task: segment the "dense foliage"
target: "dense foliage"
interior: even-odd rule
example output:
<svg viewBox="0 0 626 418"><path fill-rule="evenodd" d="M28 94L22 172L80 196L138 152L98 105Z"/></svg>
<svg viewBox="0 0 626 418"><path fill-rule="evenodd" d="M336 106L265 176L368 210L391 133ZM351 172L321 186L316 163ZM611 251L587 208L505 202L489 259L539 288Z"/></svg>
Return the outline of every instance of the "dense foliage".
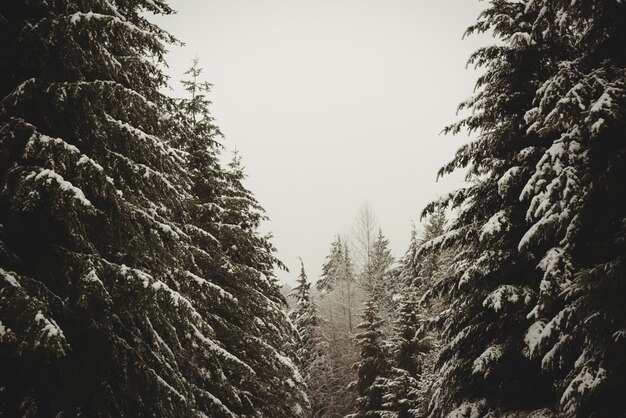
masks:
<svg viewBox="0 0 626 418"><path fill-rule="evenodd" d="M299 416L305 403L301 379L289 355L293 331L282 309L284 301L270 272L277 263L270 242L256 231L264 214L252 196L242 185L243 172L236 162L228 169L218 163L217 131L208 115L206 98L194 72L186 85L193 97L178 102L159 93L165 82L161 64L165 45L175 39L148 21L149 13L172 13L165 1L30 1L1 3L0 10L1 32L0 87L0 229L0 410L8 416L258 416Z"/></svg>

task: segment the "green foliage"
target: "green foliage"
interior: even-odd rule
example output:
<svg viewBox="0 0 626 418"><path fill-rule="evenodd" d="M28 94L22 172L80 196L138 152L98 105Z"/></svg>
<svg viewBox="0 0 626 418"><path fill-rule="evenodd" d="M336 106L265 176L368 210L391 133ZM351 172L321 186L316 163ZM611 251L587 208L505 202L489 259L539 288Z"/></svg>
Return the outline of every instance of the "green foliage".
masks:
<svg viewBox="0 0 626 418"><path fill-rule="evenodd" d="M250 416L298 416L306 402L300 377L291 359L292 330L283 310L284 301L270 272L277 263L270 242L256 231L264 215L249 191L242 186L243 170L235 164L227 170L218 165L217 131L208 113L205 92L199 86L189 101L176 102L160 93L166 79L160 68L165 45L174 39L146 19L147 13L172 13L165 1L40 1L4 2L0 7L0 36L6 46L0 53L0 364L0 411L8 416Z"/></svg>
<svg viewBox="0 0 626 418"><path fill-rule="evenodd" d="M363 309L362 318L363 322L356 326L362 331L355 335L356 343L359 348L360 358L354 365L357 371L357 379L350 384L348 389L353 390L357 393L357 411L347 416L351 418L372 417L382 417L385 413L383 407L383 398L389 367L383 345L383 334L380 328L384 322L378 315L378 306L371 296L366 302Z"/></svg>
<svg viewBox="0 0 626 418"><path fill-rule="evenodd" d="M458 212L447 233L423 245L421 252L433 252L460 245L451 273L437 282L431 295L443 295L451 305L443 317L444 346L440 354L441 376L434 386L432 416L528 414L575 416L618 416L626 410L618 388L623 387L626 370L614 354L623 349L624 311L610 300L623 299L623 242L626 207L624 200L624 142L626 82L623 21L626 11L623 2L583 2L553 1L513 2L494 0L468 33L491 31L501 40L500 44L479 49L469 61L487 70L477 83L477 94L460 106L473 110L473 115L446 129L450 132L477 131L479 138L461 148L452 162L441 169L440 175L465 166L469 185L426 208L427 212L449 205Z"/></svg>

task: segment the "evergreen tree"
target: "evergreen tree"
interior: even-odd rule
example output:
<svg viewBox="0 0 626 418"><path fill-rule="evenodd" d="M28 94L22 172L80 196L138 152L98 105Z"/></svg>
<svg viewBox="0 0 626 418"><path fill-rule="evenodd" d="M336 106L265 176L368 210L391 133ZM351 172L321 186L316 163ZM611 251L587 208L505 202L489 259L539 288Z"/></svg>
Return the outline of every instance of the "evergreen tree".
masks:
<svg viewBox="0 0 626 418"><path fill-rule="evenodd" d="M239 391L252 393L256 399L238 413L254 413L261 411L269 415L281 416L298 415L299 408L305 408L302 379L289 357L296 357L285 349L292 337L292 331L283 312L285 301L280 293L272 272L274 267L283 265L274 257L274 248L268 238L257 233L261 223L266 217L262 208L251 193L243 184L245 173L237 152L225 169L219 163L221 147L217 140L221 134L214 124L208 108L210 85L199 80L201 69L196 58L187 73L192 78L182 82L191 97L179 101L179 106L189 126L184 145L189 154L188 171L192 177L194 196L190 218L184 227L203 251L194 253L194 261L214 274L213 282L223 277L218 285L232 295L237 302L236 306L219 315L225 319L214 326L226 349L254 370L254 377L242 371L232 374L228 380L242 382ZM217 244L220 251L207 254L207 249L214 248Z"/></svg>
<svg viewBox="0 0 626 418"><path fill-rule="evenodd" d="M447 234L424 245L426 251L461 243L453 272L438 284L439 293L448 295L451 305L442 330L447 343L441 352L442 375L437 384L432 413L476 416L535 413L544 416L619 416L626 412L626 404L619 394L626 375L625 364L616 353L624 351L623 331L626 318L620 301L624 300L624 223L626 208L623 193L625 174L623 134L625 119L625 28L626 5L620 2L591 2L541 1L513 2L494 0L469 32L491 30L503 42L478 50L471 60L487 69L478 82L478 94L461 105L475 110L473 114L447 130L456 133L463 128L480 131L477 140L461 148L452 162L441 170L441 174L467 166L470 185L426 209L448 204L461 209Z"/></svg>
<svg viewBox="0 0 626 418"><path fill-rule="evenodd" d="M626 383L626 364L622 354L626 349L626 313L623 302L626 298L626 199L623 192L626 185L626 145L624 138L626 123L626 31L626 4L618 1L594 1L585 2L545 1L530 2L526 8L537 16L532 25L531 40L540 45L560 40L564 44L561 53L553 56L554 69L536 92L535 99L525 115L529 134L538 136L542 144L537 151L538 159L520 193L520 198L526 206L526 220L531 224L519 241L520 252L529 251L538 258L542 278L537 288L538 296L528 317L533 321L525 337L529 357L540 360L543 372L554 377L559 413L565 416L585 416L612 417L626 415L626 399L622 396Z"/></svg>
<svg viewBox="0 0 626 418"><path fill-rule="evenodd" d="M230 178L222 189L225 196L241 196L236 175L213 175L202 166L201 141L206 141L209 156L213 156L215 129L206 121L182 116L172 101L159 92L166 79L157 64L163 59L164 45L174 39L147 20L145 12L171 14L165 1L139 1L124 3L96 0L87 2L49 1L4 2L0 5L2 50L0 54L0 182L0 274L4 277L0 284L0 411L8 416L248 416L299 416L304 399L297 373L286 351L292 336L287 319L282 311L283 302L270 272L275 261L270 243L258 235L251 205L223 204L227 213L239 213L246 224L227 223L226 217L199 220L194 216L199 206L220 200L203 189L218 190L216 177ZM220 230L235 230L236 242L249 244L235 259L226 234L213 235L208 225L218 225ZM200 187L202 174L210 181L210 187Z"/></svg>
<svg viewBox="0 0 626 418"><path fill-rule="evenodd" d="M338 235L336 239L331 245L330 252L326 259L326 260L322 267L322 277L317 281L316 286L320 292L324 292L332 290L340 281L344 280L343 273L345 269L344 265L345 261L344 251L345 247Z"/></svg>
<svg viewBox="0 0 626 418"><path fill-rule="evenodd" d="M424 364L425 356L431 349L430 339L425 333L424 320L419 313L423 309L419 305L415 288L406 289L407 294L400 302L394 327L394 335L391 343L392 369L390 377L387 382L386 395L385 393L386 408L394 412L398 418L407 418L416 417L420 399L420 379L424 372Z"/></svg>
<svg viewBox="0 0 626 418"><path fill-rule="evenodd" d="M395 288L391 271L394 261L389 248L389 241L385 238L380 229L378 235L372 246L371 252L368 263L361 277L361 285L364 289L366 293L374 296L385 315L388 315L392 309L392 299L394 294Z"/></svg>
<svg viewBox="0 0 626 418"><path fill-rule="evenodd" d="M301 259L301 268L296 287L292 291L296 301L295 306L290 315L292 321L299 335L299 340L296 353L300 364L300 369L304 371L311 358L311 354L314 349L316 342L319 324L315 305L311 298L310 291L310 283L308 282L303 263Z"/></svg>
<svg viewBox="0 0 626 418"><path fill-rule="evenodd" d="M310 404L310 417L326 417L332 409L332 400L337 395L336 390L329 383L332 373L332 366L328 351L329 347L321 332L320 321L315 303L310 294L310 284L307 279L303 264L301 260L301 270L298 280L298 285L291 291L297 301L290 315L300 337L297 347L298 364L307 386L307 392Z"/></svg>
<svg viewBox="0 0 626 418"><path fill-rule="evenodd" d="M354 336L360 352L360 360L353 365L357 372L357 379L350 384L348 388L357 392L356 412L347 416L351 418L359 418L363 417L380 418L386 414L383 408L383 398L389 366L386 357L383 346L383 335L381 328L383 321L378 315L378 306L371 295L364 305L362 317L363 322L356 326L363 331Z"/></svg>

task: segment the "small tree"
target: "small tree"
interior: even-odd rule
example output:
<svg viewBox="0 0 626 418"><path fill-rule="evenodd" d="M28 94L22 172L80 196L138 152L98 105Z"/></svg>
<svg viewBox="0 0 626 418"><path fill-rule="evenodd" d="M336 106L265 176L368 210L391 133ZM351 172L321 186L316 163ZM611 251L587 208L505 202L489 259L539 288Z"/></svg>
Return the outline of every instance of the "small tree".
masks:
<svg viewBox="0 0 626 418"><path fill-rule="evenodd" d="M351 418L380 417L384 416L383 403L383 395L385 391L386 379L389 367L386 358L386 354L382 345L383 335L381 328L383 322L378 313L378 307L371 294L364 307L362 317L363 322L356 326L363 331L355 335L356 343L360 350L360 360L352 366L357 370L357 380L353 381L348 388L357 392L357 408L356 412L347 416Z"/></svg>

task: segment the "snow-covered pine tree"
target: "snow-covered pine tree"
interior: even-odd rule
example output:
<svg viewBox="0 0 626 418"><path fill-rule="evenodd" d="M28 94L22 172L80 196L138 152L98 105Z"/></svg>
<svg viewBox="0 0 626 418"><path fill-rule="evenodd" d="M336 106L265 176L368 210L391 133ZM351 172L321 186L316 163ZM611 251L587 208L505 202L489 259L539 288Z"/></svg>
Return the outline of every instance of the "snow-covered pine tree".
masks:
<svg viewBox="0 0 626 418"><path fill-rule="evenodd" d="M525 115L532 106L536 91L554 70L556 59L564 50L559 39L537 42L533 39L532 30L539 13L524 2L493 0L467 33L490 31L501 41L496 45L480 48L469 61L487 70L477 81L477 94L459 107L473 109L473 114L448 128L448 132L457 133L464 129L480 133L476 140L461 147L453 161L440 170L440 176L466 166L468 186L427 207L426 214L447 205L459 210L446 233L422 245L421 252L435 252L457 247L452 271L434 283L433 297L443 295L449 304L441 331L445 343L439 355L439 376L434 386L430 412L432 416L482 416L532 412L549 416L547 408L556 404L550 378L542 374L539 360L530 357L524 340L531 322L527 316L538 299L540 277L536 269L539 259L530 252L518 250L518 244L530 226L526 220L528 203L519 199L523 186L530 178L549 139L540 137L529 128Z"/></svg>
<svg viewBox="0 0 626 418"><path fill-rule="evenodd" d="M292 293L295 299L295 305L293 309L290 313L290 317L298 332L299 338L296 352L301 371L305 369L310 360L318 334L319 320L314 302L311 298L310 289L311 284L308 281L303 262L301 259L301 267L297 282L297 286L292 289Z"/></svg>
<svg viewBox="0 0 626 418"><path fill-rule="evenodd" d="M381 329L383 321L378 314L378 306L371 294L364 306L361 318L363 322L357 325L361 332L357 333L355 338L359 351L360 358L353 366L357 371L357 378L348 386L348 390L353 390L357 393L356 410L353 414L346 416L346 418L383 418L387 412L383 407L383 397L385 392L389 367L383 345L383 333Z"/></svg>
<svg viewBox="0 0 626 418"><path fill-rule="evenodd" d="M373 295L378 304L379 308L386 318L391 313L393 303L392 299L396 290L391 271L394 263L394 259L389 248L389 242L383 234L380 228L378 234L372 245L368 262L360 278L360 283L366 294Z"/></svg>
<svg viewBox="0 0 626 418"><path fill-rule="evenodd" d="M416 287L409 287L404 290L404 295L401 300L396 315L390 352L391 356L390 363L392 367L385 391L385 408L394 412L397 418L409 418L417 416L420 398L420 380L424 370L424 360L427 353L431 351L431 338L426 334L425 321L420 314L424 309L420 307Z"/></svg>
<svg viewBox="0 0 626 418"><path fill-rule="evenodd" d="M438 317L445 307L441 298L429 296L436 282L446 275L453 256L451 249L429 253L420 252L420 246L440 236L445 232L446 216L444 210L438 209L423 222L423 231L419 234L413 226L408 249L392 272L400 297L394 312L394 328L391 340L391 360L392 370L385 397L386 407L400 416L404 417L423 416L429 404L431 385L437 374L434 364L438 351Z"/></svg>
<svg viewBox="0 0 626 418"><path fill-rule="evenodd" d="M334 289L337 283L342 280L341 276L343 268L342 266L344 262L344 245L340 237L339 236L332 242L329 254L327 255L326 260L322 267L322 275L316 284L318 291L322 292L326 292Z"/></svg>
<svg viewBox="0 0 626 418"><path fill-rule="evenodd" d="M622 192L626 182L623 139L626 103L626 53L624 49L626 5L618 1L532 1L516 3L494 1L479 23L469 30L493 30L503 43L476 53L474 62L487 67L487 73L479 79L480 93L464 104L475 109L474 115L450 129L456 131L463 127L481 130L479 140L464 147L443 171L470 165L473 185L451 196L447 201L464 207L447 240L459 239L468 245L459 258L459 274L448 282L448 288L455 297L446 332L451 338L441 357L445 363L443 382L465 382L448 391L445 383L440 388L440 397L465 403L459 410L484 413L498 407L507 410L533 409L548 406L565 416L618 416L626 412L626 404L620 393L625 383L626 367L619 354L625 349L624 272L626 202ZM470 368L473 376L500 382L492 394L471 389ZM525 368L519 353L530 360ZM492 332L501 329L504 340ZM544 376L533 376L540 367ZM482 383L479 387L487 389L492 385ZM470 350L480 346L481 354Z"/></svg>
<svg viewBox="0 0 626 418"><path fill-rule="evenodd" d="M626 365L623 354L626 350L626 199L626 47L626 4L619 1L593 1L580 2L540 0L527 3L526 9L537 16L531 27L529 42L541 45L559 40L564 44L561 53L553 56L554 70L537 90L534 102L525 115L528 134L538 136L541 144L537 152L539 156L519 196L527 207L525 219L532 224L518 242L520 251L533 252L540 260L538 267L542 273L538 297L529 316L533 322L526 335L528 353L532 358L540 360L543 370L555 377L558 407L562 416L573 417L591 416L610 417L626 415L626 399L623 395L626 384Z"/></svg>
<svg viewBox="0 0 626 418"><path fill-rule="evenodd" d="M301 260L301 269L296 286L292 291L296 301L295 306L290 315L300 337L296 351L299 368L307 386L307 392L310 404L310 417L327 417L332 410L333 399L337 396L336 388L332 387L332 364L329 355L329 347L321 332L320 323L321 319L318 314L316 305L310 293L310 284L307 277Z"/></svg>
<svg viewBox="0 0 626 418"><path fill-rule="evenodd" d="M255 374L239 373L232 367L228 380L238 382L240 392L252 394L246 402L249 406L238 414L262 413L269 416L298 416L300 408L306 409L303 380L292 363L296 356L287 349L294 335L283 311L285 303L273 276L273 266L283 266L274 256L274 248L268 238L258 234L259 225L266 217L262 208L251 193L243 184L245 173L237 152L226 168L221 167L219 160L221 145L217 140L221 135L210 114L208 95L211 85L198 79L202 71L196 58L186 74L191 78L182 82L190 97L179 101L179 108L183 113L190 132L184 137L184 147L188 154L188 165L193 183L193 197L190 219L184 227L202 251L193 252L195 263L213 273L211 281L217 284L237 301L228 311L219 311L220 321L213 327L225 348L253 370ZM217 244L220 252L213 251Z"/></svg>
<svg viewBox="0 0 626 418"><path fill-rule="evenodd" d="M270 279L228 260L218 240L203 246L190 232L194 224L188 207L198 201L192 192L195 179L188 173L189 154L180 147L190 130L177 118L170 100L158 93L166 78L156 64L162 60L163 45L173 38L146 20L146 12L171 13L165 1L112 2L95 0L90 2L46 1L5 2L0 5L2 50L0 54L0 139L2 143L0 171L0 241L0 331L0 410L9 416L242 416L263 413L274 416L298 416L299 385L287 388L285 376L298 374L281 350L289 334L288 320L280 312L280 297ZM249 291L235 293L219 285L234 282ZM268 261L270 254L249 252L248 259ZM247 361L261 354L273 360L260 365ZM241 330L240 334L224 333L224 329ZM279 330L266 335L266 328ZM257 326L256 334L245 333ZM262 329L254 323L266 321Z"/></svg>

